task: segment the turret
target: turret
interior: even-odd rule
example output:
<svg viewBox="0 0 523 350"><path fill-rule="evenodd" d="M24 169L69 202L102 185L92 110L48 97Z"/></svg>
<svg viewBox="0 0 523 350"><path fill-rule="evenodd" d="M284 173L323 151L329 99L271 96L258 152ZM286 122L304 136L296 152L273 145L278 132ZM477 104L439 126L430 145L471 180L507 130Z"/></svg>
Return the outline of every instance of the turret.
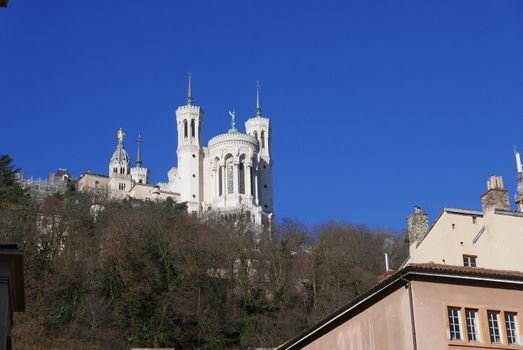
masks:
<svg viewBox="0 0 523 350"><path fill-rule="evenodd" d="M273 209L272 167L271 150L272 134L272 128L270 119L266 117L262 116L262 111L260 101L260 86L257 82L256 89L256 115L245 122L246 133L256 138L259 144L259 157L256 172L255 183L257 195L255 202L262 207L263 211L272 214Z"/></svg>
<svg viewBox="0 0 523 350"><path fill-rule="evenodd" d="M187 202L189 212L200 212L200 204L203 200L203 183L202 179L203 173L203 151L201 145L201 131L204 113L201 107L193 105L192 88L192 76L189 72L188 77L188 92L186 105L179 107L176 111L176 115L178 134L178 146L177 150L178 160L180 197L182 202Z"/></svg>
<svg viewBox="0 0 523 350"><path fill-rule="evenodd" d="M114 151L109 164L109 189L113 196L118 197L125 197L126 193L130 190L132 185L130 167L130 162L129 157L123 145L123 141L125 134L121 127L117 133L118 144L115 151Z"/></svg>
<svg viewBox="0 0 523 350"><path fill-rule="evenodd" d="M141 148L141 143L143 143L143 141L140 136L141 135L138 135L138 139L136 140L137 146L137 155L136 166L131 169L131 173L132 181L136 183L144 184L148 184L149 183L150 173L148 169L144 167L142 167Z"/></svg>

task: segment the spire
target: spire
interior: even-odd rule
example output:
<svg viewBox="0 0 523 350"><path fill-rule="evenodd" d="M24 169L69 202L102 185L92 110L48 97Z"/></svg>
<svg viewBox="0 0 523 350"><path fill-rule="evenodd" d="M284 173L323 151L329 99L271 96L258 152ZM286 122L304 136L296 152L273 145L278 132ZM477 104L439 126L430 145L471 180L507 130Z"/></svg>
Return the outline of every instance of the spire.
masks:
<svg viewBox="0 0 523 350"><path fill-rule="evenodd" d="M192 78L192 74L190 71L188 74L188 90L187 101L187 105L192 105L193 98L192 95L192 87L191 82Z"/></svg>
<svg viewBox="0 0 523 350"><path fill-rule="evenodd" d="M260 85L258 81L257 80L256 87L256 117L261 117L261 113L260 98Z"/></svg>
<svg viewBox="0 0 523 350"><path fill-rule="evenodd" d="M137 168L141 168L142 163L141 156L141 144L143 141L140 135L138 135L138 137L136 141L137 145L137 155L136 166Z"/></svg>

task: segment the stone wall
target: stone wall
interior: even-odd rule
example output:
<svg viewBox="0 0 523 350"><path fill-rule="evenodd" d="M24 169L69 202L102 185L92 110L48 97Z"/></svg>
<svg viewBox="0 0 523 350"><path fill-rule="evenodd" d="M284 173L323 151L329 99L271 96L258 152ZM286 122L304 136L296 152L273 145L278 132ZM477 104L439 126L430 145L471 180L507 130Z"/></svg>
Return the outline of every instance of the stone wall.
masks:
<svg viewBox="0 0 523 350"><path fill-rule="evenodd" d="M492 189L488 191L488 192L481 196L481 200L482 204L483 212L486 212L495 208L505 210L510 210L510 203L509 199L508 190L502 189Z"/></svg>
<svg viewBox="0 0 523 350"><path fill-rule="evenodd" d="M411 244L417 241L427 233L429 228L428 213L422 210L417 208L415 212L414 212L407 218L408 228L408 235L410 244Z"/></svg>

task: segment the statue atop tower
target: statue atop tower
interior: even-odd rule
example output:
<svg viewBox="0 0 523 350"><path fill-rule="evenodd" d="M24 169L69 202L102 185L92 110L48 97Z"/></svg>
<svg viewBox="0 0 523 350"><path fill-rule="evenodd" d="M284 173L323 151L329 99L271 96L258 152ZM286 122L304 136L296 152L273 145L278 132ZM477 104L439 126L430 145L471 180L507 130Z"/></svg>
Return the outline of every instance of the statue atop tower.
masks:
<svg viewBox="0 0 523 350"><path fill-rule="evenodd" d="M121 145L123 144L123 141L125 134L122 129L123 128L119 128L118 133L117 131L118 144Z"/></svg>

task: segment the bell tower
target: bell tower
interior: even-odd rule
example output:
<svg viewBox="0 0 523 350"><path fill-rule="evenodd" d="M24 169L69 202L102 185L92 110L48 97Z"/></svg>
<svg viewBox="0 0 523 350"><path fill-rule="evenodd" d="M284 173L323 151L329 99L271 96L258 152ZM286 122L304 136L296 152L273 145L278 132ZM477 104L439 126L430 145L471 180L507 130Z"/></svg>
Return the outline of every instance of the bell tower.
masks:
<svg viewBox="0 0 523 350"><path fill-rule="evenodd" d="M125 198L131 189L132 185L130 162L128 154L124 148L123 141L125 134L121 127L117 133L118 143L109 163L109 189L112 197L119 198Z"/></svg>
<svg viewBox="0 0 523 350"><path fill-rule="evenodd" d="M272 137L272 127L270 119L262 115L260 100L260 85L257 81L256 88L256 115L246 121L245 125L247 134L257 139L259 144L258 161L255 176L256 191L257 195L255 199L255 203L260 206L265 213L273 213L272 168L271 149Z"/></svg>
<svg viewBox="0 0 523 350"><path fill-rule="evenodd" d="M201 107L193 105L192 88L192 76L190 72L188 75L188 91L186 104L177 108L176 113L178 140L177 157L178 155L178 176L181 202L187 202L189 212L200 212L200 203L203 202L203 160L204 156L201 144L201 132L203 121L204 112Z"/></svg>

